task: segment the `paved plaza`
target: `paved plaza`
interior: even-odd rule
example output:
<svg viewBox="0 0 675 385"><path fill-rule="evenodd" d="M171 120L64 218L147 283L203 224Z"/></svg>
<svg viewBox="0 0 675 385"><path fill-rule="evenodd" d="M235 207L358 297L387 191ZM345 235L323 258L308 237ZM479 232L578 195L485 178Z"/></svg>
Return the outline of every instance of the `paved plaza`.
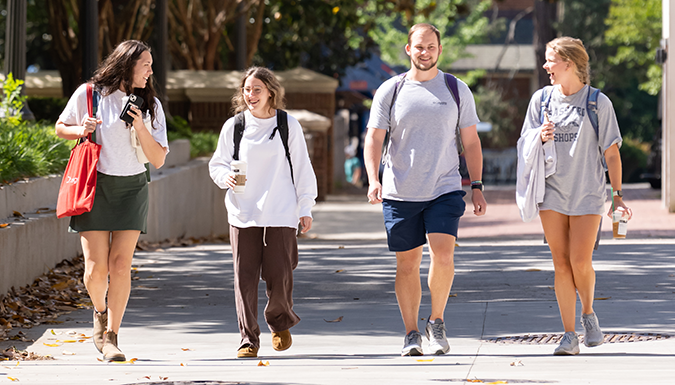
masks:
<svg viewBox="0 0 675 385"><path fill-rule="evenodd" d="M0 383L71 384L456 384L477 383L514 384L675 384L675 216L661 207L657 192L641 184L625 189L626 202L635 212L626 240L611 240L611 223L604 220L601 247L594 255L597 283L595 309L609 342L593 349L582 346L580 356L552 356L562 329L553 288L553 265L538 222L521 223L510 187L487 190L488 212L484 218L473 218L469 212L462 220L456 255L456 277L445 315L451 351L445 356L400 357L404 331L394 293L395 257L386 248L380 206L369 206L364 195L335 195L317 205L313 230L300 240L300 263L295 273L295 310L303 320L292 329L294 344L287 352L275 352L271 347L271 336L261 317L265 301L264 282L260 284L261 346L258 359L236 359L239 337L234 306L231 250L228 244L205 244L136 253L134 265L137 269L127 312L120 333L120 347L134 363L102 363L91 341L68 343L80 334L91 336L91 310L77 310L61 317L62 324L38 326L24 331L34 343L1 342L0 348L14 346L57 358L49 361L0 361ZM425 286L428 258L426 250L422 268L423 290L420 328L429 314L429 293Z"/></svg>

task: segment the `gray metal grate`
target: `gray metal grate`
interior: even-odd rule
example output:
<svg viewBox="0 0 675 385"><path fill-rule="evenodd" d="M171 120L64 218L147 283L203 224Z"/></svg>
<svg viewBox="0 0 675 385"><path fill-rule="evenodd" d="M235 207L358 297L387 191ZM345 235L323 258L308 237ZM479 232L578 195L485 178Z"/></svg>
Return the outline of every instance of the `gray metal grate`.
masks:
<svg viewBox="0 0 675 385"><path fill-rule="evenodd" d="M502 344L558 344L562 338L564 334L529 334L520 336L509 336L486 339L483 341ZM673 337L665 334L647 333L629 333L605 332L604 343L620 343L643 342L663 340ZM583 343L583 335L579 334L580 343Z"/></svg>

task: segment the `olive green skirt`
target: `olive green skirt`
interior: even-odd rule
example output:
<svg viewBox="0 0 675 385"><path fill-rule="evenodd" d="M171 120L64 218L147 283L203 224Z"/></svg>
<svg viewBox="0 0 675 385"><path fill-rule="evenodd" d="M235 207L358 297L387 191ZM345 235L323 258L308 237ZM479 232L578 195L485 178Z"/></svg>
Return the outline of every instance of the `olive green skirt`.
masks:
<svg viewBox="0 0 675 385"><path fill-rule="evenodd" d="M92 211L71 217L69 232L140 230L144 235L147 230L147 217L149 204L148 197L148 185L147 178L145 173L129 176L111 176L98 172L96 190Z"/></svg>

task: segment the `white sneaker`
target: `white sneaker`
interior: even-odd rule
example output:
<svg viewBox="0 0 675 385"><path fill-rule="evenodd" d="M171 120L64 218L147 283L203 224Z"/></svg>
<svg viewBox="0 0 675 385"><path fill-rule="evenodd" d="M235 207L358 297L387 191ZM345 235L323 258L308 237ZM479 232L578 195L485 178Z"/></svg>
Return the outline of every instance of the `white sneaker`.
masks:
<svg viewBox="0 0 675 385"><path fill-rule="evenodd" d="M404 346L401 353L402 356L419 356L423 355L422 346L422 338L421 334L417 331L410 331L405 337L404 342Z"/></svg>
<svg viewBox="0 0 675 385"><path fill-rule="evenodd" d="M604 335L601 330L599 326L599 322L595 313L589 314L582 314L581 323L585 331L584 336L584 342L585 346L589 347L593 347L598 346L603 344L604 340Z"/></svg>
<svg viewBox="0 0 675 385"><path fill-rule="evenodd" d="M561 340L560 345L554 350L554 355L574 355L579 354L579 344L578 337L575 332L566 332Z"/></svg>
<svg viewBox="0 0 675 385"><path fill-rule="evenodd" d="M446 330L443 321L439 318L434 321L434 324L431 324L428 320L425 329L427 338L429 339L429 348L433 354L437 355L441 355L446 353L450 351L450 347L446 337Z"/></svg>

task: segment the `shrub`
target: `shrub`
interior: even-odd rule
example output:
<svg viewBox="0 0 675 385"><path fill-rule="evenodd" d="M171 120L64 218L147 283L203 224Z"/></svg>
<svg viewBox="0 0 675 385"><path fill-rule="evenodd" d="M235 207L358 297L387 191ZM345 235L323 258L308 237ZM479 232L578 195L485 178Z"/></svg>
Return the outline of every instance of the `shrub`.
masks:
<svg viewBox="0 0 675 385"><path fill-rule="evenodd" d="M55 124L62 111L65 109L68 99L66 98L40 97L27 97L27 103L34 115L36 121L43 121L47 123Z"/></svg>
<svg viewBox="0 0 675 385"><path fill-rule="evenodd" d="M191 147L190 153L192 158L203 156L210 156L216 150L219 134L220 133L208 132L203 132L193 133L189 124L186 120L178 116L175 116L171 119L167 119L167 130L169 141L180 139L189 139Z"/></svg>
<svg viewBox="0 0 675 385"><path fill-rule="evenodd" d="M7 119L0 119L0 183L12 182L18 179L45 175L63 172L68 161L71 149L75 142L61 139L56 136L53 126L26 122L15 123Z"/></svg>
<svg viewBox="0 0 675 385"><path fill-rule="evenodd" d="M622 165L622 181L625 183L633 183L641 181L640 174L645 172L647 163L648 153L648 144L644 144L634 139L628 138L624 138L620 150Z"/></svg>

